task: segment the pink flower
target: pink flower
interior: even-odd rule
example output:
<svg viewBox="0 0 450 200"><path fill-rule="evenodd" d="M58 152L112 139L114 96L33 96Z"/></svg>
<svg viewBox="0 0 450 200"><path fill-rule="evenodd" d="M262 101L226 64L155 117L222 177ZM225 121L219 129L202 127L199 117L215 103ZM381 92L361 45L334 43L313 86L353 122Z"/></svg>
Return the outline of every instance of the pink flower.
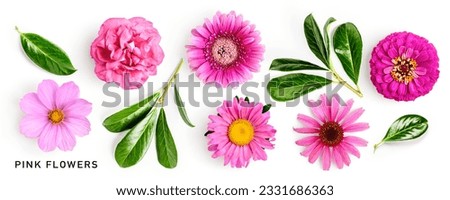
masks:
<svg viewBox="0 0 450 200"><path fill-rule="evenodd" d="M259 71L260 66L259 64L263 58L264 48L260 43L261 40L259 32L255 30L255 26L248 21L244 21L241 15L237 16L233 11L228 14L223 14L219 12L213 17L212 21L206 19L204 24L192 30L193 36L191 40L191 44L186 46L187 50L188 59L191 69L195 71L197 76L206 83L217 83L226 88L230 83L242 83L248 80L252 77L251 73Z"/></svg>
<svg viewBox="0 0 450 200"><path fill-rule="evenodd" d="M164 53L159 44L161 38L157 30L153 26L152 22L146 20L140 17L135 17L130 19L120 18L110 18L103 23L99 31L98 36L92 43L90 53L96 64L95 68L95 72L98 78L106 82L114 82L124 89L133 89L140 88L147 80L150 75L156 75L156 68L162 61L164 57Z"/></svg>
<svg viewBox="0 0 450 200"><path fill-rule="evenodd" d="M371 70L371 79L378 92L387 98L399 101L410 101L414 100L418 97L426 95L431 91L439 76L439 60L435 47L424 38L409 32L399 32L391 34L379 42L377 46L374 48L370 62Z"/></svg>
<svg viewBox="0 0 450 200"><path fill-rule="evenodd" d="M324 93L317 102L311 102L311 110L316 118L314 118L301 114L298 115L298 120L305 126L301 128L294 128L295 131L302 134L306 134L310 135L296 141L297 145L306 147L300 155L307 157L309 162L314 163L320 156L322 160L322 166L324 170L329 170L332 161L334 161L339 169L343 168L344 164L349 166L351 161L349 155L349 153L359 158L360 154L355 146L367 146L367 141L358 137L345 135L347 133L351 133L365 130L369 128L368 123L355 122L363 114L364 110L360 108L351 111L354 100L350 99L342 107L338 101L338 97L334 96L329 100Z"/></svg>
<svg viewBox="0 0 450 200"><path fill-rule="evenodd" d="M217 109L219 115L210 115L209 118L211 121L208 125L208 133L207 138L209 139L208 146L208 150L213 152L212 158L216 158L220 156L224 156L224 165L230 164L233 167L241 168L242 167L247 167L252 157L255 160L266 160L267 156L264 150L267 149L273 149L274 145L270 143L276 139L274 138L276 131L268 122L270 116L269 112L263 112L263 105L260 103L251 103L241 98L238 100L237 98L232 101L224 101L223 105Z"/></svg>
<svg viewBox="0 0 450 200"><path fill-rule="evenodd" d="M76 143L75 139L75 135L80 136L84 136L88 134L90 130L90 123L86 117L91 111L91 103L79 98L79 88L74 82L68 82L59 87L53 80L45 80L39 84L37 92L28 93L21 99L20 104L21 110L26 114L20 123L20 132L30 138L38 138L38 146L44 151L52 151L57 147L64 151L69 151L73 149Z"/></svg>

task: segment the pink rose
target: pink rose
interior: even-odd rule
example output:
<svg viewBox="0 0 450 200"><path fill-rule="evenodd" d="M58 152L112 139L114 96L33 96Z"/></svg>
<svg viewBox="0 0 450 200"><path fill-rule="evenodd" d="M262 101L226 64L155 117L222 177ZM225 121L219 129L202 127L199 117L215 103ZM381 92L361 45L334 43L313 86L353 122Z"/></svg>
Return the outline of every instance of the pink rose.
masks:
<svg viewBox="0 0 450 200"><path fill-rule="evenodd" d="M114 82L124 89L133 89L140 88L146 81L150 75L156 75L156 68L162 61L164 57L163 51L159 44L161 38L157 30L153 26L152 22L146 20L140 17L135 17L130 19L120 18L110 18L103 23L99 31L98 36L92 43L90 53L96 64L95 68L95 72L98 78L106 82Z"/></svg>

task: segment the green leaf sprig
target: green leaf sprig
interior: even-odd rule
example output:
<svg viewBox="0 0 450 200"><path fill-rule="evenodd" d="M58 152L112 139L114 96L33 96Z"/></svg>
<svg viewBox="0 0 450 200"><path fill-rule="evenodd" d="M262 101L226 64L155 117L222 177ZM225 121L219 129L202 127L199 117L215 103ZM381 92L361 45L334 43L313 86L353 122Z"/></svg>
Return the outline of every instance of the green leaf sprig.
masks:
<svg viewBox="0 0 450 200"><path fill-rule="evenodd" d="M16 26L16 30L20 35L21 44L24 51L30 60L38 66L47 71L56 75L68 75L73 74L76 70L73 66L69 58L65 52L58 46L39 35L34 33L21 33Z"/></svg>
<svg viewBox="0 0 450 200"><path fill-rule="evenodd" d="M356 26L351 23L345 23L337 27L332 37L333 49L347 75L355 86L352 86L339 75L335 69L330 55L331 49L331 44L328 31L330 24L336 21L333 17L329 18L323 28L323 36L312 14L309 14L304 21L304 32L309 47L312 52L322 63L325 67L302 60L287 58L282 58L274 59L271 64L270 69L285 72L311 70L319 70L331 72L333 80L320 76L302 73L293 73L271 79L267 86L267 90L273 99L279 101L286 101L293 100L301 96L320 88L333 82L341 84L362 98L363 95L358 85L359 76L362 54L362 41L361 36Z"/></svg>
<svg viewBox="0 0 450 200"><path fill-rule="evenodd" d="M391 125L386 134L384 138L378 143L374 147L374 153L379 146L386 142L393 142L410 140L415 139L421 136L425 133L428 128L428 120L420 115L412 114L408 114L410 115L405 115L399 118Z"/></svg>
<svg viewBox="0 0 450 200"><path fill-rule="evenodd" d="M163 106L165 99L172 84L174 84L174 96L180 115L186 124L192 127L195 127L190 121L175 83L176 78L180 69L183 64L183 60L181 60L166 84L152 95L145 99L110 116L104 120L103 125L107 130L116 133L129 130L125 136L118 144L115 150L115 159L119 166L124 167L129 167L138 163L145 155L154 136L156 143L156 150L159 163L166 168L176 168L178 155L175 143L168 125L166 115Z"/></svg>

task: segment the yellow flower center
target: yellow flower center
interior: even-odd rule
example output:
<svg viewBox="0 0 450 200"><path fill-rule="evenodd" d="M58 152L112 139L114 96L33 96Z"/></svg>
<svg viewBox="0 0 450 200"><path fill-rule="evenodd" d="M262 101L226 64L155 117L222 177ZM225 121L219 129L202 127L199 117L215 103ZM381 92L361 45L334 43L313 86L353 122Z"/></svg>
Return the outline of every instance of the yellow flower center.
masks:
<svg viewBox="0 0 450 200"><path fill-rule="evenodd" d="M248 144L253 140L254 136L254 129L252 125L249 121L243 119L239 119L232 122L228 129L228 136L232 143L239 146L243 146Z"/></svg>
<svg viewBox="0 0 450 200"><path fill-rule="evenodd" d="M407 58L403 56L401 57L399 56L392 60L392 62L394 65L391 71L391 75L394 80L400 83L408 84L410 82L415 78L418 76L415 72L415 71L417 67L417 63L414 59L410 58Z"/></svg>
<svg viewBox="0 0 450 200"><path fill-rule="evenodd" d="M63 114L62 110L56 109L51 111L50 111L48 115L49 120L54 124L58 124L63 121L64 117L64 112Z"/></svg>

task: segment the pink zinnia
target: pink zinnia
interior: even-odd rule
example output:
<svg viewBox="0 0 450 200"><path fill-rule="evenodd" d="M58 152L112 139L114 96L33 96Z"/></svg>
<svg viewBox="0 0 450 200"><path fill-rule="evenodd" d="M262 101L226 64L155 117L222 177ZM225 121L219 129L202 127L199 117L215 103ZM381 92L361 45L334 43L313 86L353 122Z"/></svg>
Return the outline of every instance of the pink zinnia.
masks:
<svg viewBox="0 0 450 200"><path fill-rule="evenodd" d="M244 21L241 15L237 16L233 11L228 14L223 14L219 12L213 17L212 21L206 18L204 24L192 30L193 36L191 40L191 44L186 46L187 50L188 59L191 69L195 71L197 76L206 83L219 83L223 88L233 83L242 83L248 80L252 77L251 73L259 71L260 66L259 64L263 58L264 48L260 43L261 40L259 32L255 30L255 26L248 21Z"/></svg>
<svg viewBox="0 0 450 200"><path fill-rule="evenodd" d="M372 57L370 61L371 71L371 79L378 92L387 98L399 101L411 101L430 92L439 77L439 59L435 47L424 38L409 32L398 32L391 34L379 42L372 52Z"/></svg>
<svg viewBox="0 0 450 200"><path fill-rule="evenodd" d="M154 28L152 23L141 17L135 17L130 19L120 18L111 18L105 21L99 29L98 36L91 45L91 49L90 53L95 62L95 72L98 78L106 82L113 82L125 89L134 89L139 88L147 81L148 77L157 73L157 66L163 61L164 55L163 51L159 44L161 38L156 28Z"/></svg>
<svg viewBox="0 0 450 200"><path fill-rule="evenodd" d="M341 106L338 101L338 97L334 96L329 100L325 94L320 96L320 100L316 102L311 102L311 110L316 118L314 118L301 114L298 115L298 120L305 126L301 128L294 128L295 132L311 135L295 141L298 146L307 146L301 154L301 155L307 157L310 163L314 163L320 156L322 160L322 165L324 170L329 170L333 160L339 169L343 168L344 164L349 166L351 161L349 155L349 153L359 158L360 154L355 146L367 146L367 141L355 136L348 136L344 133L356 132L365 130L369 128L368 123L355 122L363 114L364 110L361 108L351 111L353 100L351 99Z"/></svg>
<svg viewBox="0 0 450 200"><path fill-rule="evenodd" d="M37 92L28 93L21 99L20 104L21 109L27 115L20 121L20 132L30 138L38 138L38 146L44 151L52 151L57 147L64 151L72 150L76 144L75 135L80 136L84 136L88 134L90 130L90 124L86 116L90 113L92 108L91 103L79 98L79 88L74 82L68 82L59 87L53 80L45 80L39 84Z"/></svg>
<svg viewBox="0 0 450 200"><path fill-rule="evenodd" d="M208 133L207 138L209 139L208 146L208 150L213 152L212 158L216 158L220 156L224 156L224 165L230 164L233 167L241 168L242 167L247 167L252 157L255 160L266 160L267 156L264 149L273 149L274 145L270 143L276 139L274 138L276 131L268 122L270 115L268 111L263 113L263 105L260 103L251 103L241 98L239 99L233 99L233 101L224 101L223 105L217 109L218 113L217 115L210 115L209 117L211 121L208 125Z"/></svg>

